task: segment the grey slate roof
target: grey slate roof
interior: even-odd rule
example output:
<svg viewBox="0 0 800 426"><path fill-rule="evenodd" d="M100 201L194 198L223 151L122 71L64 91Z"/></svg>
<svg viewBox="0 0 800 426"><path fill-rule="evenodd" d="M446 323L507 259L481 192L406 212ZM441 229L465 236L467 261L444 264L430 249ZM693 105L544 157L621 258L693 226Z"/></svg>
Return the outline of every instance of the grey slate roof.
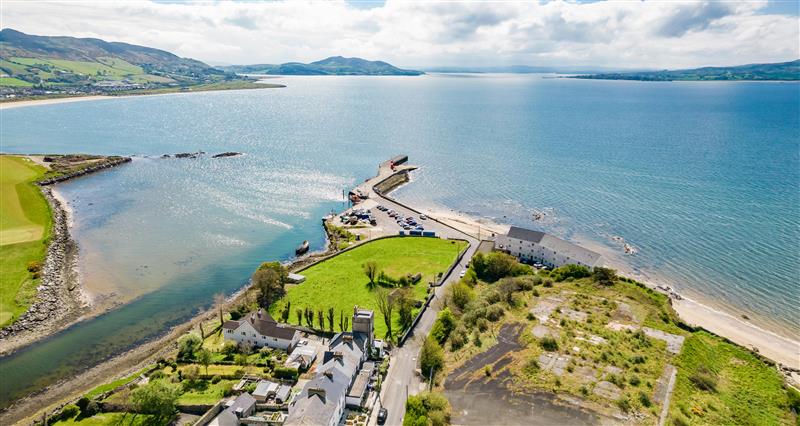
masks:
<svg viewBox="0 0 800 426"><path fill-rule="evenodd" d="M539 244L542 246L553 250L564 256L570 257L569 259L586 265L593 266L597 263L601 256L601 255L595 252L561 239L548 234L544 236Z"/></svg>
<svg viewBox="0 0 800 426"><path fill-rule="evenodd" d="M298 395L289 410L289 414L284 425L326 425L330 423L340 401L344 398L350 379L337 369L330 369L325 371L320 371L317 376L305 385L302 392ZM309 395L309 389L320 389L325 392L325 396L313 394Z"/></svg>
<svg viewBox="0 0 800 426"><path fill-rule="evenodd" d="M544 232L531 230L523 228L512 226L507 233L508 237L531 242L539 243L546 234Z"/></svg>
<svg viewBox="0 0 800 426"><path fill-rule="evenodd" d="M251 312L238 321L231 320L227 321L223 324L223 329L229 329L234 330L238 328L243 321L249 321L259 334L270 337L274 337L286 340L291 340L297 330L294 327L276 322L266 311Z"/></svg>
<svg viewBox="0 0 800 426"><path fill-rule="evenodd" d="M239 420L235 414L228 409L224 409L210 422L209 422L208 426L239 426Z"/></svg>
<svg viewBox="0 0 800 426"><path fill-rule="evenodd" d="M234 413L241 409L244 414L253 409L256 403L256 399L251 395L249 393L245 392L236 397L232 404L228 406L228 410Z"/></svg>

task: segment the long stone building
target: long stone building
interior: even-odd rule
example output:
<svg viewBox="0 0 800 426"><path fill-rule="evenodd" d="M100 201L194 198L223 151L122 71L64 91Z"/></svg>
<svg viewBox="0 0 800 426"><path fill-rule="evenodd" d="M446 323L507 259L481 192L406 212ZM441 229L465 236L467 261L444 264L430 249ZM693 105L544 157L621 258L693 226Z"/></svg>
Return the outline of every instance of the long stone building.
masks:
<svg viewBox="0 0 800 426"><path fill-rule="evenodd" d="M524 262L532 263L539 262L549 267L554 268L569 264L581 265L590 268L602 265L602 256L595 252L543 232L512 226L507 235L498 235L495 242L495 248L507 252Z"/></svg>

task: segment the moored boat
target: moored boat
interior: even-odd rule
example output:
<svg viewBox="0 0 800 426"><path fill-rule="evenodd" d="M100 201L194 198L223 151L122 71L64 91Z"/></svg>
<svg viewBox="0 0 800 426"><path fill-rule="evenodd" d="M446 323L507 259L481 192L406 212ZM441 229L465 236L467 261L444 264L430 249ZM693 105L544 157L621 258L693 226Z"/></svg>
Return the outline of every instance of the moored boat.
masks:
<svg viewBox="0 0 800 426"><path fill-rule="evenodd" d="M301 245L297 247L295 251L296 255L301 255L309 251L309 243L306 239Z"/></svg>

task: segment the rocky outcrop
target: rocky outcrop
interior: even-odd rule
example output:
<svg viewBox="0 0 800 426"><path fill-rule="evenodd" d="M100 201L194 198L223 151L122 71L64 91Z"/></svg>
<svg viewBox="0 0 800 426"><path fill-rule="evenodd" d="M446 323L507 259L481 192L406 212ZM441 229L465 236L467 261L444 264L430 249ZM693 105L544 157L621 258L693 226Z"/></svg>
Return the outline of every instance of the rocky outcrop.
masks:
<svg viewBox="0 0 800 426"><path fill-rule="evenodd" d="M74 268L77 256L77 246L69 236L68 217L59 200L54 197L50 188L45 187L41 190L51 207L53 216L53 228L42 271L42 277L38 287L37 300L14 323L0 330L0 353L8 353L43 336L60 329L60 325L75 319L83 313L85 307L81 299Z"/></svg>
<svg viewBox="0 0 800 426"><path fill-rule="evenodd" d="M216 158L229 157L242 155L242 153L238 152L224 152L222 153L216 154L212 156L212 158Z"/></svg>
<svg viewBox="0 0 800 426"><path fill-rule="evenodd" d="M77 177L93 173L123 164L131 161L131 157L111 157L87 167L81 169L73 172L68 173L48 179L43 180L38 182L39 185L44 186L68 180Z"/></svg>

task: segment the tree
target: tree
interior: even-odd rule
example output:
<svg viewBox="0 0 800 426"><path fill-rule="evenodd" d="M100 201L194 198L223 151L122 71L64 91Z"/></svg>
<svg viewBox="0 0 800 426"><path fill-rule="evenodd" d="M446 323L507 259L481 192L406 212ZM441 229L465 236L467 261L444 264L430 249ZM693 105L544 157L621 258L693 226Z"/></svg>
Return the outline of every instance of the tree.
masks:
<svg viewBox="0 0 800 426"><path fill-rule="evenodd" d="M430 335L437 343L441 344L446 341L453 329L455 329L457 320L452 312L449 308L444 308L439 312L436 320L431 330Z"/></svg>
<svg viewBox="0 0 800 426"><path fill-rule="evenodd" d="M409 329L414 319L413 315L414 301L410 288L405 288L398 291L394 301L397 307L400 321L400 325L403 330Z"/></svg>
<svg viewBox="0 0 800 426"><path fill-rule="evenodd" d="M346 315L344 317L344 331L349 330L349 323L350 317Z"/></svg>
<svg viewBox="0 0 800 426"><path fill-rule="evenodd" d="M439 426L449 425L451 408L447 399L441 393L428 392L424 392L417 395L412 395L408 397L406 404L406 412L402 422L404 426L424 425Z"/></svg>
<svg viewBox="0 0 800 426"><path fill-rule="evenodd" d="M303 310L299 308L297 308L295 312L296 312L297 321L298 325L302 325L303 315Z"/></svg>
<svg viewBox="0 0 800 426"><path fill-rule="evenodd" d="M340 331L345 331L344 322L344 312L342 311L340 311L339 321L339 325Z"/></svg>
<svg viewBox="0 0 800 426"><path fill-rule="evenodd" d="M369 280L369 287L374 289L375 283L375 279L378 274L378 267L376 262L372 261L367 261L363 266L364 272Z"/></svg>
<svg viewBox="0 0 800 426"><path fill-rule="evenodd" d="M193 359L195 352L202 346L202 341L200 337L193 333L189 333L181 337L178 341L179 354L177 355L181 358L186 359Z"/></svg>
<svg viewBox="0 0 800 426"><path fill-rule="evenodd" d="M492 252L488 254L478 253L471 260L472 266L478 278L488 282L494 282L501 278L509 276L516 276L533 273L531 268L518 262L516 258L505 253L499 252Z"/></svg>
<svg viewBox="0 0 800 426"><path fill-rule="evenodd" d="M218 313L219 319L221 326L224 324L224 319L223 310L225 303L225 297L222 293L218 293L214 295L214 306ZM220 327L220 334L222 331L222 327Z"/></svg>
<svg viewBox="0 0 800 426"><path fill-rule="evenodd" d="M287 323L288 322L291 310L291 302L289 301L288 300L284 308L281 313L281 318L283 323Z"/></svg>
<svg viewBox="0 0 800 426"><path fill-rule="evenodd" d="M150 414L155 416L159 419L165 419L175 414L176 410L176 402L181 394L181 390L177 385L166 382L162 380L157 380L135 389L131 393L130 400L136 412L144 414Z"/></svg>
<svg viewBox="0 0 800 426"><path fill-rule="evenodd" d="M204 366L206 375L208 375L208 367L211 363L212 359L212 355L210 351L206 349L201 349L197 355L197 359L200 364Z"/></svg>
<svg viewBox="0 0 800 426"><path fill-rule="evenodd" d="M475 297L473 289L469 285L462 281L460 281L448 287L446 291L447 298L458 310L463 311L469 302L471 302Z"/></svg>
<svg viewBox="0 0 800 426"><path fill-rule="evenodd" d="M594 281L607 286L613 285L617 278L616 272L617 271L611 268L601 267L595 267L592 273L592 277Z"/></svg>
<svg viewBox="0 0 800 426"><path fill-rule="evenodd" d="M334 322L335 312L333 307L328 308L328 317L329 331L333 332L334 328Z"/></svg>
<svg viewBox="0 0 800 426"><path fill-rule="evenodd" d="M317 317L318 327L320 330L324 330L325 326L324 317L324 313L322 309L318 310L317 311Z"/></svg>
<svg viewBox="0 0 800 426"><path fill-rule="evenodd" d="M419 358L421 371L426 378L434 375L444 367L444 355L442 347L432 338L428 337L425 341L421 349Z"/></svg>
<svg viewBox="0 0 800 426"><path fill-rule="evenodd" d="M274 301L283 296L284 290L284 284L279 273L272 268L260 268L252 275L252 281L253 285L259 292L258 302L261 307L269 307Z"/></svg>
<svg viewBox="0 0 800 426"><path fill-rule="evenodd" d="M307 307L306 307L304 311L305 319L307 326L313 328L314 311Z"/></svg>
<svg viewBox="0 0 800 426"><path fill-rule="evenodd" d="M394 307L393 301L389 298L389 292L383 288L379 288L375 294L376 303L384 319L384 322L387 328L386 338L391 340L392 334L392 315Z"/></svg>

